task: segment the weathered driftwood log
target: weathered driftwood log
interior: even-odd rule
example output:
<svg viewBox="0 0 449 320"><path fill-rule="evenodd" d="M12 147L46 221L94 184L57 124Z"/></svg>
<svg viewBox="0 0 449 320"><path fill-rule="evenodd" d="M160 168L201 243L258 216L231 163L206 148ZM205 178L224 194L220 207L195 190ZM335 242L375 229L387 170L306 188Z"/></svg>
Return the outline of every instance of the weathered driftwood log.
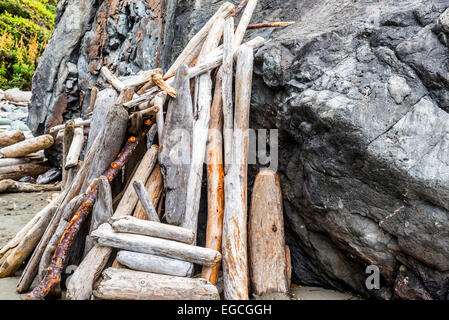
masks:
<svg viewBox="0 0 449 320"><path fill-rule="evenodd" d="M130 215L133 211L135 207L138 200L137 194L135 193L133 185L132 185L134 181L144 181L150 176L151 172L155 165L157 159L158 149L157 145L153 145L150 149L148 149L136 170L119 204L114 213L113 217L115 218Z"/></svg>
<svg viewBox="0 0 449 320"><path fill-rule="evenodd" d="M141 181L134 181L133 186L142 206L147 214L148 220L152 221L156 221L159 222L160 220L155 209L150 196L146 190L145 187Z"/></svg>
<svg viewBox="0 0 449 320"><path fill-rule="evenodd" d="M32 162L16 165L0 167L0 180L9 179L17 180L25 176L31 176L35 178L39 175L47 171L52 168L47 161L43 161L39 162Z"/></svg>
<svg viewBox="0 0 449 320"><path fill-rule="evenodd" d="M252 193L248 227L248 241L250 281L253 294L260 295L274 293L282 293L286 294L289 292L288 277L288 261L286 256L286 252L282 203L282 194L279 179L277 175L274 171L267 169L262 169L256 176Z"/></svg>
<svg viewBox="0 0 449 320"><path fill-rule="evenodd" d="M154 86L140 96L134 98L128 102L124 103L123 106L127 108L131 108L139 106L141 103L146 102L150 100L160 91L159 87L155 86Z"/></svg>
<svg viewBox="0 0 449 320"><path fill-rule="evenodd" d="M123 91L126 87L124 83L117 78L117 77L113 75L109 69L105 66L103 66L100 70L101 73L107 82L111 84L113 88L114 88L119 92Z"/></svg>
<svg viewBox="0 0 449 320"><path fill-rule="evenodd" d="M0 180L0 193L9 192L32 192L53 191L57 191L61 190L61 184L54 184L42 185L15 181L11 179L6 179L4 180Z"/></svg>
<svg viewBox="0 0 449 320"><path fill-rule="evenodd" d="M206 235L206 247L221 252L221 245L223 222L224 201L223 186L223 180L224 176L223 171L222 136L222 81L220 73L216 77L214 97L211 108L211 113L209 125L209 134L207 148L207 197L208 209ZM203 267L201 277L216 285L220 263L213 267Z"/></svg>
<svg viewBox="0 0 449 320"><path fill-rule="evenodd" d="M156 165L147 181L145 185L145 189L146 189L152 201L153 206L156 206L162 192L163 186L163 181L161 171L158 164ZM148 217L140 201L137 204L133 214L134 217L145 220L148 220ZM160 219L160 216L157 217Z"/></svg>
<svg viewBox="0 0 449 320"><path fill-rule="evenodd" d="M153 116L158 114L158 113L161 109L157 106L149 106L151 107L146 107L146 108L136 112L132 113L131 112L130 118L135 113L139 113L142 117L142 118L146 117L145 118Z"/></svg>
<svg viewBox="0 0 449 320"><path fill-rule="evenodd" d="M197 57L201 49L201 45L205 40L209 33L211 28L216 24L218 20L225 18L231 14L235 7L232 3L227 2L223 4L218 10L200 30L189 42L181 53L172 65L167 71L164 76L170 75L176 73L177 69L183 64L188 65Z"/></svg>
<svg viewBox="0 0 449 320"><path fill-rule="evenodd" d="M96 100L99 89L97 87L93 87L91 90L90 101L89 107L87 108L86 113L87 115L91 114L94 110Z"/></svg>
<svg viewBox="0 0 449 320"><path fill-rule="evenodd" d="M62 185L64 189L68 182L69 183L67 180L69 173L68 171L72 169L65 169L65 165L67 161L67 156L69 152L73 139L75 128L75 122L74 120L70 120L68 121L67 121L64 128L63 147L63 153L62 174Z"/></svg>
<svg viewBox="0 0 449 320"><path fill-rule="evenodd" d="M186 244L180 242L146 236L136 234L120 233L115 232L109 224L104 224L91 234L95 238L99 245L110 246L115 248L144 253L159 255L164 257L177 259L208 266L214 266L221 258L221 254L215 250Z"/></svg>
<svg viewBox="0 0 449 320"><path fill-rule="evenodd" d="M200 278L187 278L156 274L124 269L109 268L102 273L103 279L93 293L96 299L121 300L219 300L219 296L217 288L205 280Z"/></svg>
<svg viewBox="0 0 449 320"><path fill-rule="evenodd" d="M151 102L152 102L152 104L159 108L159 109L156 115L156 119L158 134L158 140L160 146L161 144L163 135L164 125L163 107L166 100L166 95L168 95L164 92L160 92L155 96Z"/></svg>
<svg viewBox="0 0 449 320"><path fill-rule="evenodd" d="M188 262L164 257L148 254L122 250L117 253L117 259L119 263L133 270L176 276L185 277L189 277L193 271L193 264Z"/></svg>
<svg viewBox="0 0 449 320"><path fill-rule="evenodd" d="M15 130L11 131L5 131L0 133L0 148L6 147L17 143L25 140L25 137L22 131L18 130Z"/></svg>
<svg viewBox="0 0 449 320"><path fill-rule="evenodd" d="M51 260L52 256L65 229L80 205L84 202L86 194L80 194L73 198L63 209L63 213L60 220L56 230L52 236L45 249L39 264L38 277L39 282L44 278Z"/></svg>
<svg viewBox="0 0 449 320"><path fill-rule="evenodd" d="M182 221L181 226L192 230L197 233L198 213L200 200L204 158L206 149L206 145L208 134L208 130L210 117L212 81L209 73L204 73L198 77L198 113L196 122L194 124L192 142L192 158L190 170L187 183L187 192L185 216ZM216 20L209 33L203 45L198 61L201 62L203 58L217 46L222 34L224 23L224 17L221 17Z"/></svg>
<svg viewBox="0 0 449 320"><path fill-rule="evenodd" d="M66 299L71 300L88 300L91 296L94 283L99 276L106 265L113 249L109 247L103 247L96 244L88 253L82 261L81 263L72 275L67 285Z"/></svg>
<svg viewBox="0 0 449 320"><path fill-rule="evenodd" d="M248 31L250 29L268 28L279 27L283 27L288 26L295 23L294 21L280 21L278 22L271 22L252 24L247 26Z"/></svg>
<svg viewBox="0 0 449 320"><path fill-rule="evenodd" d="M241 17L237 28L234 35L234 45L233 43L234 50L237 50L238 46L239 46L243 39L250 21L253 13L257 4L258 0L248 0L248 2L245 8Z"/></svg>
<svg viewBox="0 0 449 320"><path fill-rule="evenodd" d="M95 201L97 191L95 187L86 197L86 199L72 218L64 232L55 251L46 276L32 292L27 297L27 299L42 299L51 291L54 286L59 284L61 277L61 273L66 259L76 234L79 230L82 223L85 220L92 209ZM141 140L140 136L137 138L132 136L128 140L122 150L117 157L106 170L103 175L107 177L109 181L113 180L120 170L127 162L129 158Z"/></svg>
<svg viewBox="0 0 449 320"><path fill-rule="evenodd" d="M177 94L175 89L170 85L165 82L165 80L163 80L162 74L156 73L157 74L153 74L152 79L155 85L156 85L163 91L167 94L174 98L176 98Z"/></svg>
<svg viewBox="0 0 449 320"><path fill-rule="evenodd" d="M178 70L174 85L178 93L178 97L169 101L166 117L164 132L161 145L159 159L161 168L164 178L164 186L166 195L165 204L165 218L168 223L178 225L180 224L183 218L186 206L186 185L190 169L193 124L192 101L190 90L190 82L187 73L187 65L182 65Z"/></svg>
<svg viewBox="0 0 449 320"><path fill-rule="evenodd" d="M128 87L136 87L151 81L154 74L162 74L162 69L158 68L156 69L144 71L132 76L122 80L123 84Z"/></svg>
<svg viewBox="0 0 449 320"><path fill-rule="evenodd" d="M21 241L12 250L7 256L0 266L0 278L11 276L13 275L31 253L39 241L46 228L57 208L57 200L48 205L37 214L37 218L33 220L33 224Z"/></svg>
<svg viewBox="0 0 449 320"><path fill-rule="evenodd" d="M34 152L49 148L53 145L54 141L53 137L50 135L43 135L23 141L17 143L0 149L0 158L14 158L21 157Z"/></svg>
<svg viewBox="0 0 449 320"><path fill-rule="evenodd" d="M90 126L91 120L92 119L83 120L79 118L75 120L74 121L74 127L81 127ZM62 124L53 127L49 129L49 133L51 134L61 130L65 129L66 124ZM68 121L72 121L74 120L70 120Z"/></svg>
<svg viewBox="0 0 449 320"><path fill-rule="evenodd" d="M24 157L18 158L6 158L0 159L0 167L4 167L18 165L33 162L41 162L43 161L43 157L35 154L33 156L29 155Z"/></svg>
<svg viewBox="0 0 449 320"><path fill-rule="evenodd" d="M249 113L251 90L253 59L253 53L251 48L244 47L239 50L236 69L236 94L233 145L233 160L231 165L225 178L225 204L223 234L223 243L222 247L223 255L223 261L224 297L229 300L248 300L248 272L247 249L247 230L246 226L247 216L247 157Z"/></svg>
<svg viewBox="0 0 449 320"><path fill-rule="evenodd" d="M175 226L168 224L157 222L153 220L148 221L139 219L131 216L127 216L117 219L112 219L112 228L117 232L130 233L150 236L158 238L166 239L191 244L194 242L194 234L191 230Z"/></svg>
<svg viewBox="0 0 449 320"><path fill-rule="evenodd" d="M62 215L65 207L73 198L79 194L82 186L82 184L85 179L88 169L91 164L94 157L94 152L88 152L84 160L82 165L71 182L58 197L57 202L58 200L59 205L48 226L41 238L22 274L17 287L17 291L20 293L27 291L38 272L38 267L45 249L52 236L56 230ZM99 143L101 137L99 137L92 143L93 150L95 150Z"/></svg>
<svg viewBox="0 0 449 320"><path fill-rule="evenodd" d="M84 140L83 127L81 126L75 128L71 145L69 151L67 155L66 160L64 167L65 170L69 170L68 169L76 166L78 162L84 142Z"/></svg>
<svg viewBox="0 0 449 320"><path fill-rule="evenodd" d="M97 196L93 209L90 223L89 234L86 238L85 248L83 256L85 257L88 253L93 247L94 243L90 236L91 232L95 230L102 224L108 221L108 220L113 214L112 197L112 193L110 184L108 179L104 176L100 176L98 179Z"/></svg>
<svg viewBox="0 0 449 320"><path fill-rule="evenodd" d="M233 76L233 60L234 52L233 48L234 30L233 32L234 24L234 20L233 16L226 18L224 27L223 44L223 62L220 71L222 80L223 120L223 131L224 157L224 171L226 174L232 161L232 146L233 124L233 111L232 94L233 90L232 86L233 82L232 80Z"/></svg>

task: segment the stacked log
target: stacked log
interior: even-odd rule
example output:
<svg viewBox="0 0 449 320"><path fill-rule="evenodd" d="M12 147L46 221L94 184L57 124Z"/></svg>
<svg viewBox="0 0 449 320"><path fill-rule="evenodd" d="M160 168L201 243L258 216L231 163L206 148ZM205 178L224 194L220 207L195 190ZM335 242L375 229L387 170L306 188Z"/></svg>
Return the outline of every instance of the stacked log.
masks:
<svg viewBox="0 0 449 320"><path fill-rule="evenodd" d="M61 276L69 262L77 255L81 256L79 265L67 283L67 299L77 300L96 299L220 299L217 284L220 267L223 271L224 299L249 299L251 291L257 295L274 292L288 293L290 277L290 259L283 229L282 197L277 176L274 172L263 171L257 176L252 197L247 234L247 152L253 61L253 50L265 44L260 36L242 44L247 28L285 26L283 22L249 26L257 0L247 0L238 27L234 29L234 17L245 5L236 9L231 3L225 2L192 39L168 70L156 69L121 78L106 66L101 66L100 73L109 86L103 89L92 88L87 119L77 119L49 128L49 134L27 140L17 132L0 135L0 179L15 179L24 174L34 175L48 166L43 159L35 157L32 153L51 147L57 135L63 142L63 190L56 199L33 218L0 252L0 277L12 275L23 262L29 259L18 285L18 292L26 292L37 276L38 284L26 298L31 299L44 299L60 293ZM207 193L208 215L205 247L196 246L203 168L205 159L207 163ZM28 192L37 190L34 186L11 180L2 180L0 190ZM201 278L193 278L194 264L202 267ZM233 84L233 65L236 61L235 90ZM115 258L113 268L105 268ZM232 104L235 91L235 110ZM55 186L45 186L50 191Z"/></svg>

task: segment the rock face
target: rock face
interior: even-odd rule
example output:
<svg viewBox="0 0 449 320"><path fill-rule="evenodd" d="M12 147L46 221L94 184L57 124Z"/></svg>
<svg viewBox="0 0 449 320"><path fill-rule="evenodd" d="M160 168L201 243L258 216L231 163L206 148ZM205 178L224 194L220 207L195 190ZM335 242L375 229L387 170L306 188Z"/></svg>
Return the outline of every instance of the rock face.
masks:
<svg viewBox="0 0 449 320"><path fill-rule="evenodd" d="M297 20L294 25L278 30L267 29L248 32L248 38L258 34L272 40L256 52L251 115L251 128L278 129L278 171L283 192L287 240L292 256L293 282L352 291L370 297L385 299L449 299L449 293L449 107L448 39L449 35L449 0L353 1L327 0L260 0L252 22ZM159 1L129 1L109 0L95 6L89 22L84 14L79 16L71 47L57 42L67 10L80 1L67 0L55 34L39 64L33 85L33 96L28 124L33 131L41 133L57 119L82 114L88 104L90 87L103 81L97 74L101 65L106 65L122 76L158 66L166 68L187 42L223 1L168 1L162 6ZM367 289L365 269L370 265L378 266L380 273L380 289ZM253 178L260 165L251 165L250 170Z"/></svg>

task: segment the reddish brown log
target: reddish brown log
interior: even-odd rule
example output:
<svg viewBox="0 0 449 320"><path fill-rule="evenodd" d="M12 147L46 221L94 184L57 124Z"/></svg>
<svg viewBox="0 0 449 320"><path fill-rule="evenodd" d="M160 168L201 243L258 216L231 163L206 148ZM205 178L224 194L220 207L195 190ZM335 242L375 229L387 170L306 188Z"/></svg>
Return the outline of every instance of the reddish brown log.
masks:
<svg viewBox="0 0 449 320"><path fill-rule="evenodd" d="M86 199L72 218L65 230L59 242L52 259L46 276L40 283L27 297L28 300L44 299L47 295L61 280L61 274L64 264L74 240L83 222L92 210L96 198L97 188L95 187L86 197ZM103 174L111 182L120 171L121 168L125 165L142 138L131 136L121 151L117 156L117 160L113 161Z"/></svg>
<svg viewBox="0 0 449 320"><path fill-rule="evenodd" d="M176 98L177 94L175 89L171 86L166 83L163 79L162 74L155 73L152 77L153 82L161 89L167 93L169 95L174 98Z"/></svg>

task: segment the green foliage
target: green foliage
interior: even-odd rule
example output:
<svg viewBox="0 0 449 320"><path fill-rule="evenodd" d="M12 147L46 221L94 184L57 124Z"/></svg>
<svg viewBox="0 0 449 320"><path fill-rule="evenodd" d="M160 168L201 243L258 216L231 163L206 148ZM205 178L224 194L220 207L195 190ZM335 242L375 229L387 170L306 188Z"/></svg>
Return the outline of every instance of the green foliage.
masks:
<svg viewBox="0 0 449 320"><path fill-rule="evenodd" d="M50 37L54 27L54 17L56 12L57 0L0 0L0 87L3 89L18 87L24 90L29 90L31 86L31 82L37 57L42 53Z"/></svg>

